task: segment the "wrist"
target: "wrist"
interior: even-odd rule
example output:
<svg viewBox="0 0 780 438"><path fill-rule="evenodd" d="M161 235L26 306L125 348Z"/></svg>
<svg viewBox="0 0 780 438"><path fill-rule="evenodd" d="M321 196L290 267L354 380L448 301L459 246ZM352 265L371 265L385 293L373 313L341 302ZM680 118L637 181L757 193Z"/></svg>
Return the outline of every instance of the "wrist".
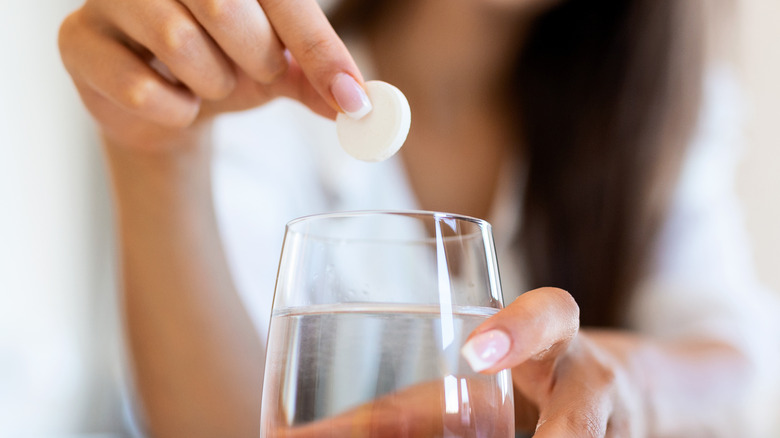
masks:
<svg viewBox="0 0 780 438"><path fill-rule="evenodd" d="M210 205L211 193L211 123L204 123L177 132L160 130L150 135L134 135L131 141L124 141L103 133L104 153L114 194L114 198L119 216L141 212L164 211L172 213L176 211L195 213Z"/></svg>
<svg viewBox="0 0 780 438"><path fill-rule="evenodd" d="M208 145L213 125L213 117L198 119L189 126L182 128L174 128L151 124L131 119L119 126L101 125L101 135L104 145L109 151L118 150L123 154L129 154L136 155L141 158L162 160L173 159L178 155L194 153Z"/></svg>

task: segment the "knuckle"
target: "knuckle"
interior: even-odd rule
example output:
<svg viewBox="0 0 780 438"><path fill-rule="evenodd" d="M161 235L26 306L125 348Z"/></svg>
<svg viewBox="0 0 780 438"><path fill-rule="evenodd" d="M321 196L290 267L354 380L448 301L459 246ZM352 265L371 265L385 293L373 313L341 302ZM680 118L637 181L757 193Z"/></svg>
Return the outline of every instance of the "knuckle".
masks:
<svg viewBox="0 0 780 438"><path fill-rule="evenodd" d="M260 82L266 84L270 84L275 82L281 78L287 71L289 66L283 55L272 57L272 58L264 63L256 69L258 75L256 79Z"/></svg>
<svg viewBox="0 0 780 438"><path fill-rule="evenodd" d="M537 432L543 431L551 436L559 436L589 438L605 437L607 432L607 421L599 415L594 410L571 405L565 412L564 411L547 418L540 418L537 427Z"/></svg>
<svg viewBox="0 0 780 438"><path fill-rule="evenodd" d="M582 426L585 432L585 436L594 437L604 437L606 432L605 427L592 415L585 415L582 421Z"/></svg>
<svg viewBox="0 0 780 438"><path fill-rule="evenodd" d="M610 389L616 386L618 378L617 374L613 368L602 364L602 365L597 368L597 376L600 381L605 388Z"/></svg>
<svg viewBox="0 0 780 438"><path fill-rule="evenodd" d="M144 111L150 106L157 88L155 80L151 78L137 77L129 80L127 85L122 91L120 98L123 105L134 111Z"/></svg>
<svg viewBox="0 0 780 438"><path fill-rule="evenodd" d="M568 429L576 435L573 436L588 437L604 437L606 433L606 426L599 416L594 413L589 411L578 410L573 412L572 412L567 420Z"/></svg>
<svg viewBox="0 0 780 438"><path fill-rule="evenodd" d="M620 368L612 357L596 346L593 340L586 337L579 337L579 344L580 351L579 356L583 367L587 370L588 378L591 382L598 383L602 389L602 393L608 393L619 384L624 375L620 372Z"/></svg>
<svg viewBox="0 0 780 438"><path fill-rule="evenodd" d="M201 37L201 31L197 25L188 19L178 18L168 18L160 28L161 36L161 50L168 55L172 57L178 57L186 54Z"/></svg>
<svg viewBox="0 0 780 438"><path fill-rule="evenodd" d="M59 28L58 35L58 41L60 48L67 45L72 37L74 29L76 26L76 12L74 12L65 17Z"/></svg>
<svg viewBox="0 0 780 438"><path fill-rule="evenodd" d="M324 36L316 36L304 42L303 47L302 55L304 59L310 62L315 61L327 59L329 53L333 51L334 45L331 39L327 38Z"/></svg>
<svg viewBox="0 0 780 438"><path fill-rule="evenodd" d="M235 20L240 10L240 5L234 0L207 0L203 6L203 12L206 18L207 19L213 22L220 23L231 23Z"/></svg>
<svg viewBox="0 0 780 438"><path fill-rule="evenodd" d="M60 53L66 68L69 67L69 61L72 54L77 45L76 40L80 28L79 25L80 19L77 11L68 15L63 21L58 29L57 42Z"/></svg>
<svg viewBox="0 0 780 438"><path fill-rule="evenodd" d="M200 95L208 99L221 99L227 97L234 91L236 81L233 70L221 62L219 56L210 51L208 38L199 24L185 17L169 17L161 27L160 46L157 51L158 58L166 62L172 71L182 75L178 78L194 89Z"/></svg>

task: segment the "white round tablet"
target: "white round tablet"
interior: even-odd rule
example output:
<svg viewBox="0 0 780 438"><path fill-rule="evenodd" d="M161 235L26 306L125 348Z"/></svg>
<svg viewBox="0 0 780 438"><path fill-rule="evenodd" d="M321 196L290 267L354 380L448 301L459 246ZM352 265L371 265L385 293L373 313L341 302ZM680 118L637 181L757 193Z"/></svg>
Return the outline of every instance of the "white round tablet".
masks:
<svg viewBox="0 0 780 438"><path fill-rule="evenodd" d="M401 91L393 85L380 81L369 81L365 84L367 94L373 108L368 114L358 120L353 119L345 114L339 113L337 117L337 131L339 140L342 147L348 154L359 160L370 162L382 161L394 155L402 146L409 131L411 120L410 108L407 100Z"/></svg>

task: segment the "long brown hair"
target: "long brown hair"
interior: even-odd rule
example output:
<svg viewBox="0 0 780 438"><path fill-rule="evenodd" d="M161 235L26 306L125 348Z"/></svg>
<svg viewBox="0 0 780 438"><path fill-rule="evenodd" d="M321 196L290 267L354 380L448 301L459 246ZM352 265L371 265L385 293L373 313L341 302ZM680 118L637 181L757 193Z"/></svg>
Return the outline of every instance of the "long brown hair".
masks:
<svg viewBox="0 0 780 438"><path fill-rule="evenodd" d="M646 271L684 152L696 120L702 81L704 28L700 0L570 0L561 2L535 20L519 55L513 83L528 170L525 180L522 228L518 243L524 250L529 287L556 286L568 290L579 303L583 326L621 326L621 314L630 295ZM331 17L338 28L351 22L370 23L381 8L379 1L344 0Z"/></svg>

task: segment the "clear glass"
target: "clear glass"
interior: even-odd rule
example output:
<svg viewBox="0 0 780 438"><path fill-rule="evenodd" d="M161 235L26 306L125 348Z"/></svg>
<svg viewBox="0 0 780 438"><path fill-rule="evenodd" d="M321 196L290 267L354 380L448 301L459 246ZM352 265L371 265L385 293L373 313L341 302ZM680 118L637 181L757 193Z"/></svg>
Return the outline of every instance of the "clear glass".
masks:
<svg viewBox="0 0 780 438"><path fill-rule="evenodd" d="M429 212L357 212L308 216L288 223L278 273L267 351L261 420L262 437L512 437L514 424L511 374L507 370L491 375L474 373L459 351L472 330L503 307L497 262L490 223L469 217Z"/></svg>

